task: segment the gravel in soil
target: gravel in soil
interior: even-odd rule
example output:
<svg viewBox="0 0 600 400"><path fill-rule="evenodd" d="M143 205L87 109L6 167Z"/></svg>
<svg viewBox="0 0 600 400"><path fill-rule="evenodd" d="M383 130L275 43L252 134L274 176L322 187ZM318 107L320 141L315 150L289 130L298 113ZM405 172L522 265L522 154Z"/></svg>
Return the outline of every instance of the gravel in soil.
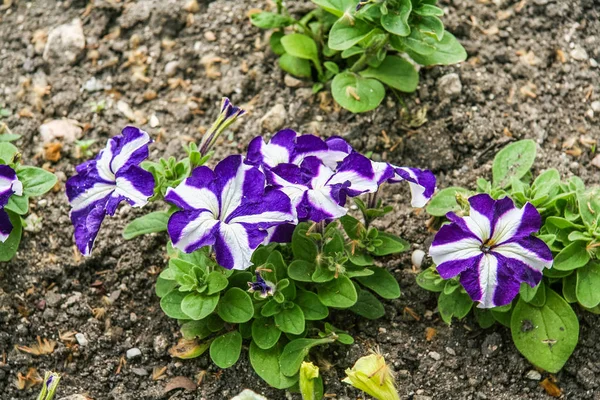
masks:
<svg viewBox="0 0 600 400"><path fill-rule="evenodd" d="M433 169L441 186L462 185L473 188L477 176L489 177L493 154L509 141L528 137L539 143L536 171L554 166L563 176L578 175L588 184L600 184L600 170L593 151L600 138L600 5L597 0L442 0L447 28L457 36L469 53L468 61L458 66L422 69L418 92L402 97L412 113L399 113L400 102L390 94L374 112L354 116L336 106L326 91L313 96L310 83L284 76L268 46L268 35L248 22L248 12L266 7L264 2L146 0L142 1L80 0L27 2L16 0L0 7L0 107L11 111L2 121L22 137L18 143L26 163L54 170L61 181L54 192L31 203L31 211L43 220L38 230L25 232L19 253L11 262L0 265L0 384L1 399L32 399L39 386L19 391L15 383L19 373L33 384L37 374L51 369L63 373L58 398L80 393L94 399L228 399L247 387L272 399L291 399L299 396L270 389L251 371L246 355L232 368L221 372L205 356L187 361L172 359L166 352L179 338L177 324L163 315L152 289L157 273L165 264L165 235L152 235L126 243L119 235L125 224L141 212L123 205L116 216L105 221L92 257L83 260L74 250L63 183L86 154L74 141L96 139L89 150L96 152L126 124L137 124L157 138L150 157L181 154L181 145L198 139L214 118L222 95L250 111L221 142L216 157L243 151L251 136L269 134L284 126L324 136L341 135L359 149L373 151L373 157L402 165ZM386 317L377 321L362 320L347 312L334 313L333 323L347 328L357 341L353 346L332 346L317 355L328 393L335 393L338 399L356 399L362 395L340 382L344 370L372 348L379 347L395 371L402 399L549 399L539 381L548 375L536 371L514 348L507 328L480 329L471 318L446 326L435 311L435 296L418 288L408 254L384 260L401 284L403 297L386 303ZM600 400L599 316L580 314L581 340L571 359L556 378L564 398ZM426 249L432 235L426 228L425 213L408 208L408 189L400 185L386 187L383 197L397 209L379 224L414 243L413 249ZM165 383L177 375L202 381L195 391L174 390L164 394ZM32 355L16 347L35 345L38 337L50 340L36 350L51 354ZM288 1L291 12L301 14L312 7L310 1Z"/></svg>

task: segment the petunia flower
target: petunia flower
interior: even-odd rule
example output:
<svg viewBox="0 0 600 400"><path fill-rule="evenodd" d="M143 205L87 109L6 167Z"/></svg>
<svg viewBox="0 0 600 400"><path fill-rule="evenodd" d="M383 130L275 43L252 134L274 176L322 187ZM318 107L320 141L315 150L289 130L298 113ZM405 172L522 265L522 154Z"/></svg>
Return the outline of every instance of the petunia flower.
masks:
<svg viewBox="0 0 600 400"><path fill-rule="evenodd" d="M12 195L22 196L23 190L23 185L19 180L15 171L9 165L0 165L0 242L5 242L12 231L13 227L8 214L4 209Z"/></svg>
<svg viewBox="0 0 600 400"><path fill-rule="evenodd" d="M194 169L190 177L175 188L168 188L165 199L182 209L171 216L168 225L168 232L175 247L188 253L205 246L214 246L217 262L225 268L243 270L251 265L250 259L253 252L263 241L267 235L266 229L280 224L297 222L290 200L284 193L278 190L265 191L265 176L258 168L245 164L242 156L232 155L217 164L213 172L210 168L203 166Z"/></svg>
<svg viewBox="0 0 600 400"><path fill-rule="evenodd" d="M216 120L207 132L203 136L199 148L201 154L206 155L211 150L220 134L228 127L235 122L237 118L245 114L245 111L239 107L234 106L228 98L224 97L221 103L221 110Z"/></svg>
<svg viewBox="0 0 600 400"><path fill-rule="evenodd" d="M447 279L460 275L460 282L473 300L480 303L479 308L490 308L509 304L517 295L523 281L533 288L541 281L544 268L551 268L553 259L550 249L542 240L532 236L541 227L541 216L535 207L528 202L522 209L516 208L512 200L506 197L496 201L486 194L479 194L469 198L470 209L469 216L461 217L449 212L446 217L452 222L443 226L436 235L429 251L441 277Z"/></svg>
<svg viewBox="0 0 600 400"><path fill-rule="evenodd" d="M142 169L139 164L149 156L148 144L152 141L147 133L133 126L129 126L124 128L121 134L109 140L105 149L101 151L95 159L86 162L76 167L77 174L69 179L66 184L66 192L72 208L70 215L74 228L75 241L78 248L84 256L90 255L97 235L105 216L114 214L119 204L125 200L134 207L141 207L147 204L149 198L153 195L155 182L151 173Z"/></svg>
<svg viewBox="0 0 600 400"><path fill-rule="evenodd" d="M259 270L257 269L255 272L256 277L256 281L252 282L248 282L249 289L248 290L249 293L259 292L261 298L266 298L274 294L275 286L272 282L264 280L261 275Z"/></svg>

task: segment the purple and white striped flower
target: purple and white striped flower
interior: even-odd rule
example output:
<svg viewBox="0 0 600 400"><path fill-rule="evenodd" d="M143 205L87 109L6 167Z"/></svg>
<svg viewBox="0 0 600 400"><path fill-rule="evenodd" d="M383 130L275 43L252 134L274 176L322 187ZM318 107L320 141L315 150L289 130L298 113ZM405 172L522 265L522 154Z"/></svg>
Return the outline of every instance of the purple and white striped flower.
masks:
<svg viewBox="0 0 600 400"><path fill-rule="evenodd" d="M5 242L12 231L13 227L8 214L4 209L12 195L22 196L23 192L23 185L19 180L15 171L9 165L0 165L0 242Z"/></svg>
<svg viewBox="0 0 600 400"><path fill-rule="evenodd" d="M446 217L452 222L443 226L436 235L429 251L441 277L447 279L460 275L460 282L473 300L480 303L479 308L490 308L508 304L518 295L522 281L535 288L542 278L544 268L551 268L553 259L551 251L542 240L531 235L539 231L541 224L541 216L534 206L528 203L521 209L516 208L512 200L506 197L496 201L486 194L479 194L469 198L470 209L469 216L461 217L449 212Z"/></svg>
<svg viewBox="0 0 600 400"><path fill-rule="evenodd" d="M148 144L152 141L147 133L133 126L126 126L121 134L109 140L105 149L100 152L96 159L88 161L76 167L77 174L69 179L66 184L66 192L72 208L70 215L74 228L75 241L78 248L84 256L90 256L94 242L105 216L114 214L121 201L125 200L134 207L141 207L145 205L153 194L155 182L151 173L142 169L139 164L149 156Z"/></svg>
<svg viewBox="0 0 600 400"><path fill-rule="evenodd" d="M256 280L253 282L248 282L249 289L248 290L249 293L259 292L262 299L266 298L273 295L275 290L275 286L272 282L263 280L265 279L261 276L259 268L255 272Z"/></svg>
<svg viewBox="0 0 600 400"><path fill-rule="evenodd" d="M169 188L164 198L182 209L171 216L168 225L168 232L175 247L188 253L205 246L214 246L217 262L225 268L243 270L250 266L252 253L264 240L267 235L266 229L281 224L298 222L289 198L281 191L273 189L265 192L265 176L258 168L244 163L243 156L232 155L217 164L214 171L204 166L195 168L190 177L175 188Z"/></svg>
<svg viewBox="0 0 600 400"><path fill-rule="evenodd" d="M200 153L203 155L207 155L214 145L220 134L228 127L235 122L237 118L245 114L245 110L239 107L234 106L228 98L224 97L221 102L221 110L216 120L207 132L203 136L199 148Z"/></svg>

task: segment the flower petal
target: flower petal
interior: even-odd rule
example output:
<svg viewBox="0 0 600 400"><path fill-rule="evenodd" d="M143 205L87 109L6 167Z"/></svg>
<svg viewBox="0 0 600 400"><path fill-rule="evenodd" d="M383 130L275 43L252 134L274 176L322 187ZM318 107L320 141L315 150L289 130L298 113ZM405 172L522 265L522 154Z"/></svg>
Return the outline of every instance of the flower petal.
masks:
<svg viewBox="0 0 600 400"><path fill-rule="evenodd" d="M462 230L458 225L453 224L449 224L442 227L436 236L429 250L429 254L432 258L440 275L445 279L452 278L473 265L483 254L480 248L481 242L476 238Z"/></svg>
<svg viewBox="0 0 600 400"><path fill-rule="evenodd" d="M297 225L287 223L275 226L267 229L267 236L262 244L277 243L287 243L291 242L293 233Z"/></svg>
<svg viewBox="0 0 600 400"><path fill-rule="evenodd" d="M4 243L8 238L9 237L11 232L12 232L13 226L11 222L8 214L4 209L0 208L0 242Z"/></svg>
<svg viewBox="0 0 600 400"><path fill-rule="evenodd" d="M225 268L230 269L243 270L252 265L251 258L253 252L264 240L267 235L265 231L248 227L242 224L227 224L221 223L219 227L214 246L216 255L216 259L219 264Z"/></svg>
<svg viewBox="0 0 600 400"><path fill-rule="evenodd" d="M141 207L147 204L149 198L153 195L155 182L153 176L150 172L146 171L139 167L134 165L125 169L121 169L116 178L116 187L107 205L107 214L112 216L116 211L116 209L121 201L126 200L134 207Z"/></svg>
<svg viewBox="0 0 600 400"><path fill-rule="evenodd" d="M219 162L215 168L216 184L216 189L220 202L220 209L219 218L223 221L227 220L230 215L244 202L256 200L260 199L264 193L265 183L265 177L263 173L255 167L243 163L243 156L236 155L232 155Z"/></svg>
<svg viewBox="0 0 600 400"><path fill-rule="evenodd" d="M257 166L263 165L269 168L273 168L282 163L290 163L295 150L297 133L290 129L286 129L280 131L274 135L268 144L264 142L262 137L257 137L252 140L249 145L246 161L249 164Z"/></svg>
<svg viewBox="0 0 600 400"><path fill-rule="evenodd" d="M478 308L491 308L505 305L510 303L520 291L520 281L512 269L507 263L504 257L489 253L484 255L478 265L465 271L461 275L461 282L473 300L479 302Z"/></svg>
<svg viewBox="0 0 600 400"><path fill-rule="evenodd" d="M70 216L74 229L74 235L76 244L81 253L85 256L90 256L96 237L106 214L106 206L114 188L105 191L102 186L98 185L87 192L87 195L79 198L83 198L81 201L71 202L73 208L71 211Z"/></svg>
<svg viewBox="0 0 600 400"><path fill-rule="evenodd" d="M217 190L215 187L215 176L213 172L210 168L201 165L193 170L190 177L185 180L175 188L169 188L166 193L165 200L185 210L191 210L206 209L211 210L216 217L219 213L219 200L217 194Z"/></svg>
<svg viewBox="0 0 600 400"><path fill-rule="evenodd" d="M266 229L272 226L284 223L297 223L294 210L288 196L281 191L277 190L271 190L261 198L254 202L248 202L242 205L232 212L224 222L231 224L239 223L250 224L261 229Z"/></svg>
<svg viewBox="0 0 600 400"><path fill-rule="evenodd" d="M350 196L356 196L363 193L371 193L376 192L378 188L378 184L372 162L364 156L358 153L352 153L343 160L339 166L336 172L327 183L329 185L341 184L349 182L349 186L345 191Z"/></svg>
<svg viewBox="0 0 600 400"><path fill-rule="evenodd" d="M216 219L212 211L204 209L205 210L187 210L175 212L170 218L168 224L168 232L175 247L187 253L190 253L202 247L214 244L219 227L220 222Z"/></svg>
<svg viewBox="0 0 600 400"><path fill-rule="evenodd" d="M149 151L148 146L151 141L148 133L134 126L127 126L122 131L121 135L115 137L109 140L112 151L112 159L110 163L110 168L113 174L117 174L122 169L134 165L138 165L149 156Z"/></svg>
<svg viewBox="0 0 600 400"><path fill-rule="evenodd" d="M22 196L23 187L22 183L18 179L16 172L8 165L0 165L0 207L5 206L8 202L10 197L14 194L18 196Z"/></svg>
<svg viewBox="0 0 600 400"><path fill-rule="evenodd" d="M301 203L298 207L298 218L309 220L316 222L329 219L337 219L347 214L347 209L340 205L340 200L337 201L339 189L332 187L327 187L317 190L309 190L305 193Z"/></svg>
<svg viewBox="0 0 600 400"><path fill-rule="evenodd" d="M509 242L499 245L494 248L494 252L499 253L505 257L518 260L528 266L530 268L542 272L544 268L551 268L553 261L552 253L548 246L541 239L529 236L514 242Z"/></svg>
<svg viewBox="0 0 600 400"><path fill-rule="evenodd" d="M404 167L395 167L396 177L391 179L390 182L398 182L405 179L409 184L412 196L411 206L415 207L424 207L434 194L436 187L436 179L432 172L428 170L422 170L414 168Z"/></svg>
<svg viewBox="0 0 600 400"><path fill-rule="evenodd" d="M521 210L513 206L507 208L503 213L497 212L497 217L493 227L492 240L497 246L507 242L515 241L528 236L533 233L539 231L541 224L541 216L535 207L528 202ZM499 201L501 202L507 199L512 203L512 199L506 198Z"/></svg>

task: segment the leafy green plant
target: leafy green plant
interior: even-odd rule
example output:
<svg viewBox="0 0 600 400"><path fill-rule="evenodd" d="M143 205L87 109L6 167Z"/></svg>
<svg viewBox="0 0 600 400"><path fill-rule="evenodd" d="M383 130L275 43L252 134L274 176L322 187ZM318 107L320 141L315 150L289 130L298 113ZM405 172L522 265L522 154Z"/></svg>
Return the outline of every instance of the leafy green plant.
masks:
<svg viewBox="0 0 600 400"><path fill-rule="evenodd" d="M487 309L473 308L473 303L456 278L444 281L433 266L423 271L417 278L417 284L430 291L439 292L438 305L440 315L445 322L450 323L453 317L464 318L472 309L475 318L481 327L488 328L497 322L510 328L515 346L534 365L553 373L558 372L569 358L578 343L579 323L573 307L600 315L600 211L600 188L587 188L581 179L576 176L564 181L556 169L545 170L534 179L531 171L536 155L536 144L530 140L523 140L508 145L497 154L493 162L491 182L481 178L477 180L477 193L489 193L495 199L509 196L519 208L528 203L536 207L542 218L542 227L537 237L545 242L553 253L554 261L552 269L544 269L544 278L534 289L523 283L518 296L509 305ZM474 193L464 188L455 187L444 189L437 193L427 207L428 213L442 220L447 212L468 213L467 197Z"/></svg>
<svg viewBox="0 0 600 400"><path fill-rule="evenodd" d="M279 55L279 65L283 70L296 77L314 79L313 91L317 92L329 84L334 100L344 108L356 113L372 110L380 104L385 96L386 86L393 91L415 92L419 80L417 71L409 59L422 66L454 64L465 60L467 55L464 49L452 34L446 31L440 18L445 12L436 6L436 0L376 0L360 2L353 0L312 0L318 7L299 19L292 18L283 7L278 7L278 13L262 12L251 15L251 22L259 28L274 30L270 39L270 45L274 53Z"/></svg>
<svg viewBox="0 0 600 400"><path fill-rule="evenodd" d="M24 223L24 216L29 212L29 198L41 196L53 188L57 181L55 175L50 172L40 168L21 165L21 155L16 147L10 143L0 141L0 261L10 261L16 253L21 240Z"/></svg>
<svg viewBox="0 0 600 400"><path fill-rule="evenodd" d="M349 310L367 319L376 319L384 316L384 307L379 298L392 299L400 297L400 289L396 280L387 270L374 265L374 257L402 252L408 249L407 243L395 236L365 226L364 222L346 215L341 224L334 222L328 225L301 223L295 229L291 244L272 244L258 248L252 257L253 267L249 270L227 270L217 264L203 248L188 255L169 246L169 266L160 275L156 287L162 309L168 316L179 320L184 339L203 341L212 361L221 368L227 368L238 362L244 341L250 342L249 353L251 363L257 374L273 387L282 389L297 385L301 365L313 347L335 343L352 344L353 338L325 321L333 310ZM248 289L249 283L263 280L273 290L268 293Z"/></svg>

